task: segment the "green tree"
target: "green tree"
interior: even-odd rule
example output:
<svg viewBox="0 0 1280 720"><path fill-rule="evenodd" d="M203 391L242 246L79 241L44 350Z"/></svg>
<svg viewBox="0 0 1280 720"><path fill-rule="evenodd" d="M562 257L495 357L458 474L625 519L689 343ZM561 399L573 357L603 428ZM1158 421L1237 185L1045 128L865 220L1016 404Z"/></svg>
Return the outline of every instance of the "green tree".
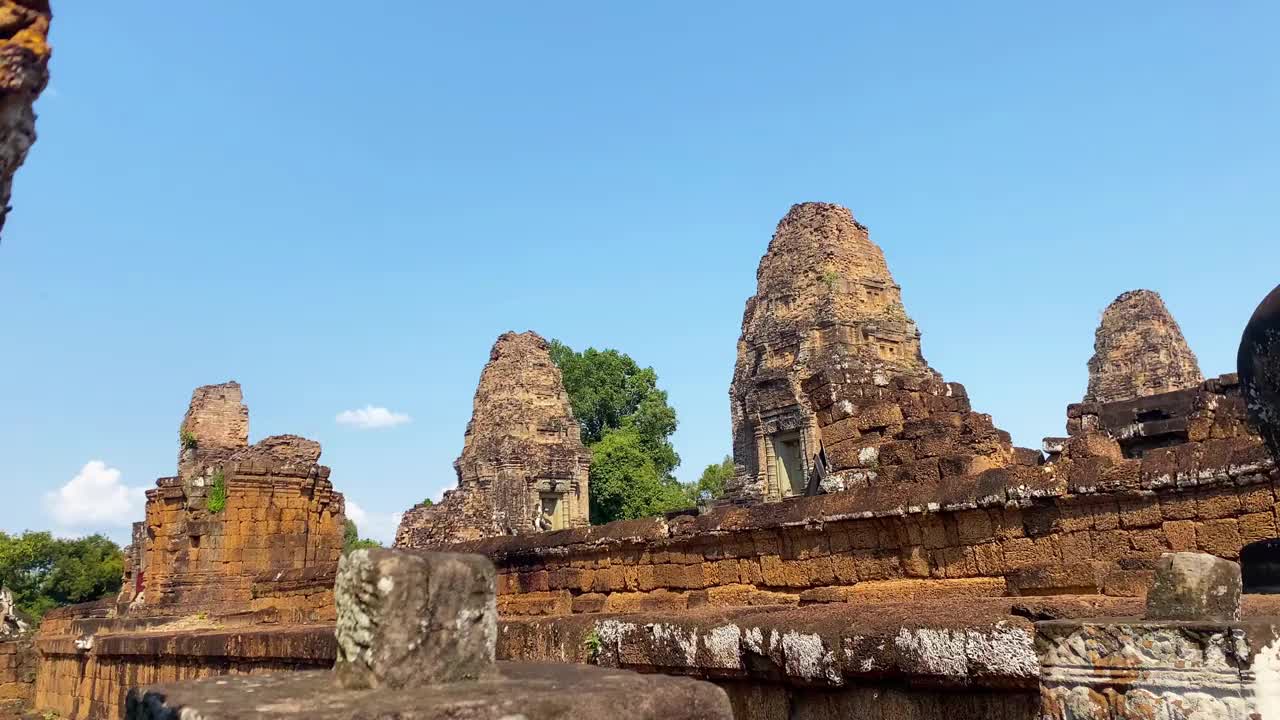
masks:
<svg viewBox="0 0 1280 720"><path fill-rule="evenodd" d="M561 370L565 387L580 427L582 442L592 449L595 457L591 469L591 521L596 524L651 515L688 506L687 494L672 475L681 461L669 439L678 426L676 412L669 404L667 393L657 387L658 376L652 367L642 368L629 356L614 349L598 350L591 347L579 353L557 340L551 340L551 358Z"/></svg>
<svg viewBox="0 0 1280 720"><path fill-rule="evenodd" d="M592 521L598 523L651 516L689 506L687 496L678 482L660 473L646 449L638 431L634 427L606 430L604 437L593 446L593 460L591 468L590 507Z"/></svg>
<svg viewBox="0 0 1280 720"><path fill-rule="evenodd" d="M375 540L360 537L357 525L354 521L349 518L345 520L344 529L343 552L345 553L356 549L367 548L381 547L381 543Z"/></svg>
<svg viewBox="0 0 1280 720"><path fill-rule="evenodd" d="M118 593L122 580L124 556L118 545L101 535L93 535L77 539L54 539L50 533L28 531L19 536L0 532L0 585L10 589L20 610L37 620L50 609L64 605L97 600Z"/></svg>
<svg viewBox="0 0 1280 720"><path fill-rule="evenodd" d="M735 466L731 456L726 455L721 463L711 464L706 467L696 483L691 483L686 486L691 501L695 502L704 497L708 499L717 499L723 495L727 482L735 476Z"/></svg>

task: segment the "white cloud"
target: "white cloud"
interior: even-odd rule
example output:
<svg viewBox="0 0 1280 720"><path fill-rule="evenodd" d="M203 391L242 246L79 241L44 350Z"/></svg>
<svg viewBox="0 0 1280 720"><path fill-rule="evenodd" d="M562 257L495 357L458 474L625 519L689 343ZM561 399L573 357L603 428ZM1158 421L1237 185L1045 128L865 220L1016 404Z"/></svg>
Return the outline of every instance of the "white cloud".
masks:
<svg viewBox="0 0 1280 720"><path fill-rule="evenodd" d="M411 417L407 414L394 412L384 407L377 407L369 405L362 409L346 410L338 414L335 419L338 424L352 426L363 429L377 429L394 427L411 421Z"/></svg>
<svg viewBox="0 0 1280 720"><path fill-rule="evenodd" d="M380 513L367 511L354 501L348 499L345 506L346 516L355 523L361 537L374 539L389 547L394 541L395 533L399 525L402 513Z"/></svg>
<svg viewBox="0 0 1280 720"><path fill-rule="evenodd" d="M46 512L51 516L60 529L80 528L93 530L98 529L128 527L133 521L142 519L145 502L145 487L127 487L121 481L121 471L108 467L102 460L89 461L69 482L57 490L47 493L44 498Z"/></svg>

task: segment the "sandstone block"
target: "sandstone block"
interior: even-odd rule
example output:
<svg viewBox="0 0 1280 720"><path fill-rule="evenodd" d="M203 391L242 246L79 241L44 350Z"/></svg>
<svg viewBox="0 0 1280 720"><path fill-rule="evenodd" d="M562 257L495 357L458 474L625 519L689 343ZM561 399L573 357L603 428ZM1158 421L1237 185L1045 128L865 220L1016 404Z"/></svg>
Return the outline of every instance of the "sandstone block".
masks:
<svg viewBox="0 0 1280 720"><path fill-rule="evenodd" d="M391 689L477 678L489 671L494 662L496 637L495 570L491 562L481 556L450 554L410 554L387 550L355 550L341 559L335 591L338 610L336 678L348 689L387 687Z"/></svg>
<svg viewBox="0 0 1280 720"><path fill-rule="evenodd" d="M1172 620L1234 622L1239 619L1242 582L1240 567L1235 563L1204 553L1165 553L1157 563L1153 583L1147 595L1146 618L1150 620Z"/></svg>

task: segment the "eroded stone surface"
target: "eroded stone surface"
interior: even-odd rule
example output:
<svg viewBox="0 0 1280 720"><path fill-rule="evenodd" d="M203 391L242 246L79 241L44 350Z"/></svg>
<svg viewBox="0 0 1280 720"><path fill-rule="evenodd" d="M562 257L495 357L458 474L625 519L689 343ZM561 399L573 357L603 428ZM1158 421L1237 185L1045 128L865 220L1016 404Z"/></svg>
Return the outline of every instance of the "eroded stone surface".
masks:
<svg viewBox="0 0 1280 720"><path fill-rule="evenodd" d="M1088 363L1089 379L1085 402L1115 402L1195 387L1204 381L1196 357L1189 347L1178 325L1157 293L1149 290L1134 290L1122 294L1106 308L1095 334L1095 353Z"/></svg>
<svg viewBox="0 0 1280 720"><path fill-rule="evenodd" d="M747 504L824 491L837 492L857 487L918 483L1010 465L1016 458L1008 435L994 427L989 416L972 413L963 386L945 382L925 361L920 348L921 334L907 313L883 255L848 209L825 202L794 205L781 222L759 266L757 294L747 301L730 395L737 477L728 485L726 496L732 503ZM1039 453L1023 455L1026 462L1039 463Z"/></svg>
<svg viewBox="0 0 1280 720"><path fill-rule="evenodd" d="M348 689L381 688L397 689L428 684L478 679L493 668L496 633L495 574L493 564L481 556L440 553L413 554L381 549L361 549L349 553L341 560L336 584L338 656L335 671L340 683Z"/></svg>
<svg viewBox="0 0 1280 720"><path fill-rule="evenodd" d="M1246 623L1133 622L1096 620L1046 622L1037 625L1037 648L1041 665L1041 717L1057 720L1085 719L1134 720L1193 718L1200 720L1244 720L1271 717L1278 677L1273 666L1276 628L1265 620Z"/></svg>
<svg viewBox="0 0 1280 720"><path fill-rule="evenodd" d="M0 0L0 230L8 214L14 173L23 163L31 146L36 140L34 103L49 82L48 64L51 52L48 40L51 12L48 0Z"/></svg>
<svg viewBox="0 0 1280 720"><path fill-rule="evenodd" d="M481 374L474 401L473 415L466 431L462 453L454 464L459 485L434 506L418 505L404 514L397 532L396 547L418 548L497 535L530 533L544 530L583 527L588 524L590 451L582 444L560 371L551 360L548 343L534 332L507 333L499 337Z"/></svg>
<svg viewBox="0 0 1280 720"><path fill-rule="evenodd" d="M1250 419L1269 447L1273 455L1280 461L1280 285L1261 302L1251 318L1243 334L1238 355L1238 371Z"/></svg>
<svg viewBox="0 0 1280 720"><path fill-rule="evenodd" d="M1239 564L1203 553L1179 552L1164 554L1156 564L1153 584L1147 595L1146 618L1150 620L1170 620L1232 622L1239 619L1242 580Z"/></svg>

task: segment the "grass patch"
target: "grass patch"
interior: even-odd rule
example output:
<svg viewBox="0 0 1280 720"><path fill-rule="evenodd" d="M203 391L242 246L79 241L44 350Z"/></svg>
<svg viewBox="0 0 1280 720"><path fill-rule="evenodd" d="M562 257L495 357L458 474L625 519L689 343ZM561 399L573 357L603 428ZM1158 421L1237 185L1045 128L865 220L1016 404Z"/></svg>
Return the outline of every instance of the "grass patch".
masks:
<svg viewBox="0 0 1280 720"><path fill-rule="evenodd" d="M183 449L195 449L197 445L197 439L194 433L185 428L180 431L180 441Z"/></svg>

